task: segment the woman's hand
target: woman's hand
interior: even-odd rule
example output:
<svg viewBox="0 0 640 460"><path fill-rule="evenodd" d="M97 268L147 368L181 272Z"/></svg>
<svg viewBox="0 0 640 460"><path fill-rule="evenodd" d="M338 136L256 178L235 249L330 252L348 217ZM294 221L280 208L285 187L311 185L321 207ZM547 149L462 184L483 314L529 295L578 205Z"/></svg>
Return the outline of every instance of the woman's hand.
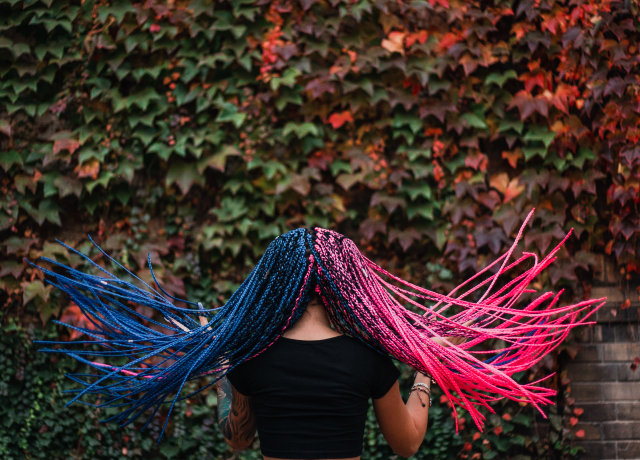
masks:
<svg viewBox="0 0 640 460"><path fill-rule="evenodd" d="M454 345L454 346L458 346L462 344L468 340L468 338L464 336L449 336L445 337L435 337L430 340L446 347ZM462 326L467 327L473 324L474 320L470 320L462 324Z"/></svg>

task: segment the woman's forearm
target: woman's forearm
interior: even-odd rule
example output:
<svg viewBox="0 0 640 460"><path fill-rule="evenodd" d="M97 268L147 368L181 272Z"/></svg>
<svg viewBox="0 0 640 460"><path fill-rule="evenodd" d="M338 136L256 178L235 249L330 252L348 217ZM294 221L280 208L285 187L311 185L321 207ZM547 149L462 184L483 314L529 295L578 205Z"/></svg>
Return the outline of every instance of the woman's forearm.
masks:
<svg viewBox="0 0 640 460"><path fill-rule="evenodd" d="M255 435L255 419L250 406L250 398L240 394L235 390L227 378L223 377L218 381L217 388L218 399L217 406L217 413L218 423L225 438L230 446L239 450L247 448L253 440Z"/></svg>
<svg viewBox="0 0 640 460"><path fill-rule="evenodd" d="M431 378L417 372L414 384L418 384L414 390L410 392L409 396L406 402L406 406L415 427L416 435L417 450L425 436L428 424L428 416L430 404L430 399Z"/></svg>

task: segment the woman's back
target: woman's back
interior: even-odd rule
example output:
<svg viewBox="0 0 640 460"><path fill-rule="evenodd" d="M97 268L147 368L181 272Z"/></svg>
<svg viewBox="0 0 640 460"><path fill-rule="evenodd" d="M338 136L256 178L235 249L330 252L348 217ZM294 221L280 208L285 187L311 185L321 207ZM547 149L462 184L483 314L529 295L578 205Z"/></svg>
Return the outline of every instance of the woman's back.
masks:
<svg viewBox="0 0 640 460"><path fill-rule="evenodd" d="M300 340L282 337L271 347L259 356L244 363L228 374L229 380L240 393L250 397L264 456L282 458L335 458L358 457L361 452L364 427L369 398L381 398L398 378L398 371L390 360L352 338L339 335L319 340Z"/></svg>

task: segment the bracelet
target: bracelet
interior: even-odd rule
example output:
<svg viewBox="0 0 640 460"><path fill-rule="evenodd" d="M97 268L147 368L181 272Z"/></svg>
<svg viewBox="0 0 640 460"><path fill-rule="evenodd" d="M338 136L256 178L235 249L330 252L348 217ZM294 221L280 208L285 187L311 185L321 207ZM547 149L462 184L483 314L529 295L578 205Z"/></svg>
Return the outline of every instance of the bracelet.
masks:
<svg viewBox="0 0 640 460"><path fill-rule="evenodd" d="M424 392L428 395L429 401L429 407L433 406L432 405L432 400L431 391L428 385L427 385L423 383L414 383L410 390L410 394L414 391ZM422 400L419 395L418 397L422 405L422 407L426 407L426 404L422 402Z"/></svg>
<svg viewBox="0 0 640 460"><path fill-rule="evenodd" d="M416 370L413 375L414 380L418 373L429 379L430 379L432 384L437 384L437 383L430 374L424 373Z"/></svg>
<svg viewBox="0 0 640 460"><path fill-rule="evenodd" d="M411 391L417 390L418 389L422 389L427 393L431 396L431 390L429 386L427 384L423 383L414 383L412 387L411 386Z"/></svg>

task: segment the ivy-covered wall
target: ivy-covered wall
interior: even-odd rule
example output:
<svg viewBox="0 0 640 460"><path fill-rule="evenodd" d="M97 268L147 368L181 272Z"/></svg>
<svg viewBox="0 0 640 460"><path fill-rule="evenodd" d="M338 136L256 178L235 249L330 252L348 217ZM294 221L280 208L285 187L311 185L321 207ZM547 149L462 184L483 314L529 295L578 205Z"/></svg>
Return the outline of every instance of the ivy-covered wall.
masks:
<svg viewBox="0 0 640 460"><path fill-rule="evenodd" d="M484 265L508 245L530 207L538 209L524 240L527 250L544 251L572 226L575 234L539 286L567 287L566 297L588 295L598 253L613 258L623 277L638 276L640 169L640 30L638 1L583 0L447 1L344 0L120 1L0 0L0 299L2 306L0 392L9 399L8 415L0 424L0 453L9 458L146 456L225 458L231 455L213 425L214 394L205 394L175 417L168 440L155 447L152 435L96 423L103 415L84 407L63 408L62 373L76 365L35 354L31 339L69 334L50 323L53 318L82 323L78 310L59 297L23 260L46 256L78 264L54 239L88 251L87 233L134 271L144 274L148 252L161 283L172 293L218 306L235 288L273 237L297 226L321 225L346 233L380 264L416 282L445 290ZM532 458L543 453L571 455L571 404L562 397L562 379L550 381L561 390L558 407L549 409L552 422L539 424L531 409L504 402L481 436L470 425L455 437L445 401L433 410L429 436L419 456L487 458L515 451ZM368 429L366 458L389 458L380 435L372 424ZM556 369L554 356L543 365Z"/></svg>

